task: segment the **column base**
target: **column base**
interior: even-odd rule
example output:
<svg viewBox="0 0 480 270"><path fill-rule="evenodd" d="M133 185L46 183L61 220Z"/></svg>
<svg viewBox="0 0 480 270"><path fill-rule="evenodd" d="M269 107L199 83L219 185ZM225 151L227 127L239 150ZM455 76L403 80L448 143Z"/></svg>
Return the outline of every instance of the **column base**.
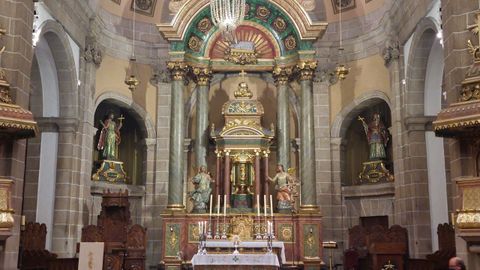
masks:
<svg viewBox="0 0 480 270"><path fill-rule="evenodd" d="M180 212L184 212L185 210L185 206L181 204L169 204L171 205L167 205L166 209L167 211Z"/></svg>
<svg viewBox="0 0 480 270"><path fill-rule="evenodd" d="M301 205L299 211L302 214L319 214L320 212L320 210L318 206L316 205Z"/></svg>

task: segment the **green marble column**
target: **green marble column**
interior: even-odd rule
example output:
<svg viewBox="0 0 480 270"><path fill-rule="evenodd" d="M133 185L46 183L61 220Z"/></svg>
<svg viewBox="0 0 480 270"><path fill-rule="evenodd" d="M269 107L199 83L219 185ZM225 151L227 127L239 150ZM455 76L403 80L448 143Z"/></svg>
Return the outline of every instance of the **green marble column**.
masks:
<svg viewBox="0 0 480 270"><path fill-rule="evenodd" d="M277 163L283 165L286 171L290 166L290 122L289 99L289 93L288 95L289 87L289 78L292 73L292 67L280 67L278 66L274 68L273 74L277 88L277 119L276 123L277 153Z"/></svg>
<svg viewBox="0 0 480 270"><path fill-rule="evenodd" d="M184 171L184 148L185 128L184 105L184 80L188 67L184 62L178 61L170 61L167 66L171 73L172 79L171 104L170 133L169 166L168 204L167 207L170 210L178 210L183 211L185 207L183 199Z"/></svg>
<svg viewBox="0 0 480 270"><path fill-rule="evenodd" d="M304 211L317 210L316 191L316 184L315 167L316 163L315 154L314 114L313 105L313 76L317 65L316 61L301 61L297 66L300 73L301 99L301 130L300 134L301 144L300 150L301 174L300 172L302 182L301 189L301 207Z"/></svg>
<svg viewBox="0 0 480 270"><path fill-rule="evenodd" d="M193 71L197 85L196 115L196 124L195 145L194 152L195 150L196 165L198 169L201 166L207 166L207 162L206 160L207 156L208 144L208 126L209 96L209 86L211 75L211 70L208 68L204 68L194 67Z"/></svg>

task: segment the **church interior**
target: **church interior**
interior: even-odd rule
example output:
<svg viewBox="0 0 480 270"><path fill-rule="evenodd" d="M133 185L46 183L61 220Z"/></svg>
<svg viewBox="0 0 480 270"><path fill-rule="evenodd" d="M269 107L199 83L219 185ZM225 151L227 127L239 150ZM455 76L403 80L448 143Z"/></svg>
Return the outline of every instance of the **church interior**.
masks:
<svg viewBox="0 0 480 270"><path fill-rule="evenodd" d="M0 0L0 269L74 270L225 269L447 270L480 268L480 1L463 0Z"/></svg>

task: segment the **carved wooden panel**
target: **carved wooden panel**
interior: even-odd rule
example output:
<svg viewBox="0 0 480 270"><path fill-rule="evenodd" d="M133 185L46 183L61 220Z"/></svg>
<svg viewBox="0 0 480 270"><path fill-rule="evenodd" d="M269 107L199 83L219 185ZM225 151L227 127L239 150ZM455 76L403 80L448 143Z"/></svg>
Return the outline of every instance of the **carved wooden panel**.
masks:
<svg viewBox="0 0 480 270"><path fill-rule="evenodd" d="M21 245L24 250L45 250L46 237L47 231L46 225L37 223L28 222L25 227L25 230L21 232Z"/></svg>
<svg viewBox="0 0 480 270"><path fill-rule="evenodd" d="M92 225L88 225L82 229L82 234L81 241L84 242L104 242L103 230L101 230L98 226Z"/></svg>

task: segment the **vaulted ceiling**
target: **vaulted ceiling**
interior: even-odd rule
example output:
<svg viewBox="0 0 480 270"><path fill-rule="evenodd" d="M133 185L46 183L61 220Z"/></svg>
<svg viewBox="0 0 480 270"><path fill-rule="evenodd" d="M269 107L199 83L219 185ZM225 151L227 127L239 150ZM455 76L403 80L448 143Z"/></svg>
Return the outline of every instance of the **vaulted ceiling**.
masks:
<svg viewBox="0 0 480 270"><path fill-rule="evenodd" d="M385 4L385 0L294 0L299 2L308 13L313 21L321 21L334 22L339 20L339 11L342 11L343 20L348 20L357 17L363 16L379 9ZM135 9L137 14L136 20L152 24L165 23L169 22L175 15L183 4L189 1L197 1L195 0L137 0ZM103 9L115 15L131 19L133 14L133 0L101 0L100 4Z"/></svg>

